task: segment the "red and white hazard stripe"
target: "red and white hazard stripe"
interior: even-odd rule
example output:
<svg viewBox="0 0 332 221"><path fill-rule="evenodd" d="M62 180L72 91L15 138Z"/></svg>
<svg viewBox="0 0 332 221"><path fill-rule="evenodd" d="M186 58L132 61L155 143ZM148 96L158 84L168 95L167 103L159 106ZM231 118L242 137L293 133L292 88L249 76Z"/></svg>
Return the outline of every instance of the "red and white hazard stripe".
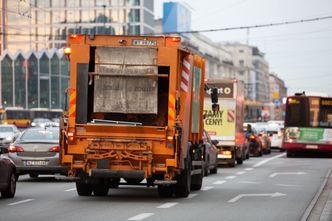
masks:
<svg viewBox="0 0 332 221"><path fill-rule="evenodd" d="M234 122L235 116L235 111L233 110L228 110L227 113L227 121L230 122Z"/></svg>
<svg viewBox="0 0 332 221"><path fill-rule="evenodd" d="M183 64L181 78L181 89L186 92L188 92L189 83L190 67L190 63L188 58L187 57L183 59Z"/></svg>

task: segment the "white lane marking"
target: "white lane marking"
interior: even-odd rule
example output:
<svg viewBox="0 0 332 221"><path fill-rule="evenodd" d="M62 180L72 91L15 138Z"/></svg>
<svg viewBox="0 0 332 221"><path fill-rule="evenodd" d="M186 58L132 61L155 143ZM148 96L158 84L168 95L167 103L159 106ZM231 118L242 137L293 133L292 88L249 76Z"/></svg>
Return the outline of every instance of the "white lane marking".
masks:
<svg viewBox="0 0 332 221"><path fill-rule="evenodd" d="M151 216L155 214L153 213L142 213L140 214L139 214L128 219L128 220L137 221L142 220Z"/></svg>
<svg viewBox="0 0 332 221"><path fill-rule="evenodd" d="M63 190L66 192L75 191L77 189L75 188L70 188L72 189Z"/></svg>
<svg viewBox="0 0 332 221"><path fill-rule="evenodd" d="M259 162L252 167L259 167L268 162L275 159L282 157L286 155L286 153L282 153L282 154L277 155L273 157L268 158Z"/></svg>
<svg viewBox="0 0 332 221"><path fill-rule="evenodd" d="M242 175L246 173L245 171L241 171L236 173L238 175Z"/></svg>
<svg viewBox="0 0 332 221"><path fill-rule="evenodd" d="M249 171L250 171L254 169L255 168L247 168L244 170Z"/></svg>
<svg viewBox="0 0 332 221"><path fill-rule="evenodd" d="M251 181L240 181L237 183L250 184L259 184L259 182Z"/></svg>
<svg viewBox="0 0 332 221"><path fill-rule="evenodd" d="M186 198L190 199L195 197L199 194L188 194L190 195Z"/></svg>
<svg viewBox="0 0 332 221"><path fill-rule="evenodd" d="M282 193L276 192L274 193L269 193L253 194L241 194L228 201L229 203L233 203L237 201L243 197L263 197L261 196L268 197L278 197L285 196L287 195Z"/></svg>
<svg viewBox="0 0 332 221"><path fill-rule="evenodd" d="M27 199L25 200L24 200L13 203L7 204L10 206L16 205L28 202L35 200L33 199Z"/></svg>
<svg viewBox="0 0 332 221"><path fill-rule="evenodd" d="M168 202L170 203L165 203L157 207L158 208L165 209L170 208L178 204L177 202Z"/></svg>
<svg viewBox="0 0 332 221"><path fill-rule="evenodd" d="M229 176L225 177L225 179L235 179L237 177L235 176Z"/></svg>
<svg viewBox="0 0 332 221"><path fill-rule="evenodd" d="M216 185L220 185L226 182L225 180L218 180L220 181L216 181L212 184Z"/></svg>
<svg viewBox="0 0 332 221"><path fill-rule="evenodd" d="M286 184L275 184L276 186L289 187L302 187L300 185L296 185Z"/></svg>
<svg viewBox="0 0 332 221"><path fill-rule="evenodd" d="M204 187L200 190L205 191L215 188L213 186L206 186Z"/></svg>
<svg viewBox="0 0 332 221"><path fill-rule="evenodd" d="M284 172L274 173L269 176L271 178L276 177L278 175L303 175L307 173L303 172L299 171L301 172Z"/></svg>

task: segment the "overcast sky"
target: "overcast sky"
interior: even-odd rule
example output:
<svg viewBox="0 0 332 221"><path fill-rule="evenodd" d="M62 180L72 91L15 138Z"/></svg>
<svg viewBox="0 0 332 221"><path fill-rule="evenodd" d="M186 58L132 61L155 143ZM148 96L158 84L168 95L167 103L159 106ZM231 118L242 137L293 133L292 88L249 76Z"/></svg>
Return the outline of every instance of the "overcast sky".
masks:
<svg viewBox="0 0 332 221"><path fill-rule="evenodd" d="M249 32L249 44L253 46L258 46L261 51L265 53L265 57L269 64L270 70L284 80L288 89L288 94L305 91L312 92L327 93L332 97L332 19L324 20L264 28L252 29ZM183 2L189 5L192 11L192 26L193 30L211 29L242 26L247 26L272 23L323 17L328 16L332 16L332 0L187 0ZM243 30L237 31L224 31L204 33L214 41L234 41L243 43L247 43L247 31ZM155 0L155 17L162 17L162 5L165 0Z"/></svg>

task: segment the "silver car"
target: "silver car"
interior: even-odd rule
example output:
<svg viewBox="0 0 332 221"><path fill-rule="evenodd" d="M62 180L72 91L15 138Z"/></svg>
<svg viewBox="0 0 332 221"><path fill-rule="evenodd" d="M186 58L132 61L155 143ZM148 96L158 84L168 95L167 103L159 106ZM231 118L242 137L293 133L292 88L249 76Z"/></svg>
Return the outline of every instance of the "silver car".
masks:
<svg viewBox="0 0 332 221"><path fill-rule="evenodd" d="M24 131L16 140L16 141L9 146L9 156L14 162L16 166L17 171L17 175L29 174L31 178L37 178L39 174L65 174L67 169L59 165L59 127L39 127L37 128L29 128Z"/></svg>
<svg viewBox="0 0 332 221"><path fill-rule="evenodd" d="M19 136L20 132L15 125L9 124L2 124L4 125L0 125L0 146L3 147L8 147L10 143L11 143Z"/></svg>

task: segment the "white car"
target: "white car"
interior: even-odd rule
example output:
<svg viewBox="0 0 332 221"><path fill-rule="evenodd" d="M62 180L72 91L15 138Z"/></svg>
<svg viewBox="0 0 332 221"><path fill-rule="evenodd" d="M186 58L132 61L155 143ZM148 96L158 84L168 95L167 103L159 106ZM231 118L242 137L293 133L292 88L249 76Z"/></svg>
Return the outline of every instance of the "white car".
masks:
<svg viewBox="0 0 332 221"><path fill-rule="evenodd" d="M20 133L20 132L15 125L11 124L3 124L5 125L0 125L0 146L6 147L9 146L10 143L14 142L16 138L17 138Z"/></svg>
<svg viewBox="0 0 332 221"><path fill-rule="evenodd" d="M283 133L283 127L281 125L274 123L269 123L267 127L267 133L270 135L271 139L271 148L280 149L278 150L282 151L282 147Z"/></svg>

